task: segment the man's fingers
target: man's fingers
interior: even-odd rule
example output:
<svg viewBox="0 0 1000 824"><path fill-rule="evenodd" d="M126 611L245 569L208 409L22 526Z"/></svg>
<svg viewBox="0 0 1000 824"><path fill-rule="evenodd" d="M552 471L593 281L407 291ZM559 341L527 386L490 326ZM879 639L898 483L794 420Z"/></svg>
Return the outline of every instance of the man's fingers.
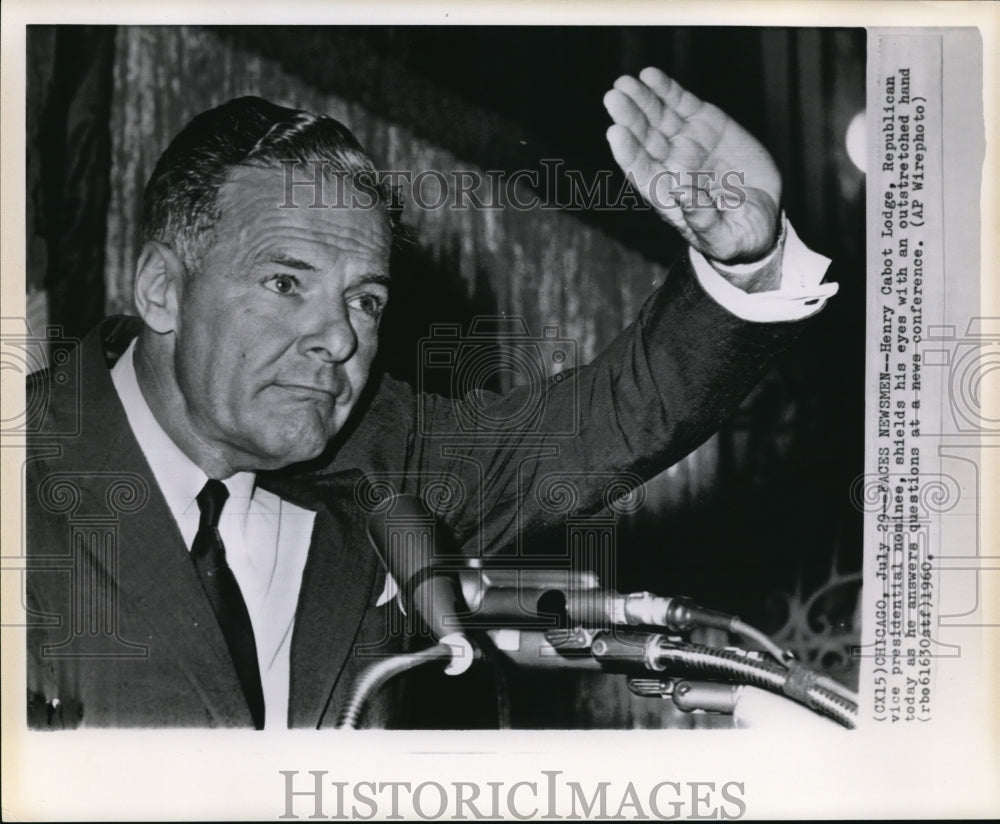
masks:
<svg viewBox="0 0 1000 824"><path fill-rule="evenodd" d="M623 76L616 81L615 86L630 97L643 112L653 128L669 136L676 134L684 126L684 121L674 107L672 101L663 98L652 88L643 82L629 76Z"/></svg>
<svg viewBox="0 0 1000 824"><path fill-rule="evenodd" d="M633 77L627 75L617 78L613 87L631 99L643 114L650 125L654 127L658 126L662 118L664 107L658 96L645 85Z"/></svg>
<svg viewBox="0 0 1000 824"><path fill-rule="evenodd" d="M657 68L648 66L639 73L639 79L653 92L658 96L664 106L677 114L681 118L686 118L694 114L702 104L701 100L684 89L681 85Z"/></svg>
<svg viewBox="0 0 1000 824"><path fill-rule="evenodd" d="M626 170L630 170L638 154L641 150L640 145L630 130L621 124L616 123L607 129L606 137L614 158L620 167Z"/></svg>
<svg viewBox="0 0 1000 824"><path fill-rule="evenodd" d="M767 151L749 134L718 108L699 99L658 69L650 67L640 72L638 78L623 75L605 97L605 105L615 124L606 133L613 156L643 198L695 248L721 260L734 259L772 247L781 192L780 177ZM740 210L731 205L734 192L726 182L737 169L742 191L756 194L739 199Z"/></svg>
<svg viewBox="0 0 1000 824"><path fill-rule="evenodd" d="M614 158L620 167L627 173L631 173L638 186L646 186L651 174L650 170L651 164L650 159L642 145L630 130L619 124L614 124L607 130L606 136Z"/></svg>
<svg viewBox="0 0 1000 824"><path fill-rule="evenodd" d="M610 90L604 97L605 106L615 122L627 128L653 161L663 162L668 156L671 150L670 138L652 117L658 117L661 122L670 116L680 124L676 116L664 111L653 94L633 78L619 78L614 89Z"/></svg>
<svg viewBox="0 0 1000 824"><path fill-rule="evenodd" d="M614 84L614 88L632 102L646 119L649 128L670 137L677 133L684 127L686 115L695 112L701 104L699 100L683 90L680 86L657 70L651 70L647 76L656 80L658 85L652 86L643 81L627 75L618 78Z"/></svg>
<svg viewBox="0 0 1000 824"><path fill-rule="evenodd" d="M644 140L649 128L649 123L645 116L630 97L617 89L612 89L604 95L604 104L606 109L614 122L628 129L638 141Z"/></svg>

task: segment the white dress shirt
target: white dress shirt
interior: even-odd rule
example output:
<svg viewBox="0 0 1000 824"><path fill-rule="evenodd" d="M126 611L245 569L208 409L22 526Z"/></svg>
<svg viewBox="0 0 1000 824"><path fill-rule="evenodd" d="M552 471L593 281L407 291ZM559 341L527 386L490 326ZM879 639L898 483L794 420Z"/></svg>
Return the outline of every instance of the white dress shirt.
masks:
<svg viewBox="0 0 1000 824"><path fill-rule="evenodd" d="M226 557L244 598L253 626L264 697L266 729L287 729L291 639L301 580L309 547L315 513L292 504L256 486L254 473L242 472L223 480L229 492L218 526L225 547ZM189 550L198 530L200 513L196 498L209 477L178 448L156 420L140 390L134 367L134 341L110 372L134 434Z"/></svg>

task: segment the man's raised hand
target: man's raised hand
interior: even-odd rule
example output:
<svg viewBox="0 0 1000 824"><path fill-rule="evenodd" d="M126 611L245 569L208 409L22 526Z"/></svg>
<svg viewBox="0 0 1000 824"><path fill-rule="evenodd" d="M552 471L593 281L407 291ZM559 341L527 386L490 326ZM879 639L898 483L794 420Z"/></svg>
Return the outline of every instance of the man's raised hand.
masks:
<svg viewBox="0 0 1000 824"><path fill-rule="evenodd" d="M759 260L771 250L778 238L781 190L781 177L769 153L755 138L721 110L698 99L656 68L646 68L636 77L622 76L604 98L604 104L614 122L606 134L614 157L650 205L678 230L689 244L710 258L727 264Z"/></svg>

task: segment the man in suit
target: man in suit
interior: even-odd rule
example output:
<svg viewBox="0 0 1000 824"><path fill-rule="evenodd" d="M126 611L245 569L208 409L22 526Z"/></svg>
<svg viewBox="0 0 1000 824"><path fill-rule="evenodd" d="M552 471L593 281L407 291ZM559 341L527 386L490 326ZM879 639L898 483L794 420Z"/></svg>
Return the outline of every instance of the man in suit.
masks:
<svg viewBox="0 0 1000 824"><path fill-rule="evenodd" d="M80 384L59 383L57 370L38 378L48 400L46 423L30 446L27 480L29 722L34 726L331 726L360 665L391 648L392 585L365 541L366 496L381 480L406 493L444 482L453 493L440 518L466 552L498 552L551 530L561 519L544 498L550 479L572 475L581 511L605 504L610 479L645 480L699 445L740 402L772 357L836 288L819 284L826 266L800 244L780 212L780 177L765 150L725 114L693 97L655 69L620 79L604 100L614 122L607 135L613 154L644 195L691 245L629 328L589 366L484 402L477 419L497 424L469 434L461 404L417 395L412 388L372 371L380 316L390 295L389 255L398 218L370 160L347 129L332 119L244 97L197 116L175 139L157 164L143 197L145 244L136 267L135 298L139 319L108 319L88 337L77 352ZM322 167L346 208L310 208L290 201L286 163ZM741 203L720 205L718 181L733 168L744 173ZM674 170L709 172L709 189L679 184ZM538 411L528 427L505 427L531 399ZM388 706L374 723L391 721Z"/></svg>

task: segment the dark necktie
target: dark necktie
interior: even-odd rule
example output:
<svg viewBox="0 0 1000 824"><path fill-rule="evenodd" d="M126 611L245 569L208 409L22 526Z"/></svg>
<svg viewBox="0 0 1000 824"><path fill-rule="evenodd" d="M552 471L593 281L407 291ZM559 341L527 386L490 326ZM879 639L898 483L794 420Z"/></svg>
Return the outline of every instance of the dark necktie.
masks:
<svg viewBox="0 0 1000 824"><path fill-rule="evenodd" d="M200 513L199 527L192 546L191 557L224 635L256 728L264 729L264 704L254 634L248 611L237 582L226 560L224 546L218 528L222 509L228 497L228 489L221 481L209 479L197 497Z"/></svg>

